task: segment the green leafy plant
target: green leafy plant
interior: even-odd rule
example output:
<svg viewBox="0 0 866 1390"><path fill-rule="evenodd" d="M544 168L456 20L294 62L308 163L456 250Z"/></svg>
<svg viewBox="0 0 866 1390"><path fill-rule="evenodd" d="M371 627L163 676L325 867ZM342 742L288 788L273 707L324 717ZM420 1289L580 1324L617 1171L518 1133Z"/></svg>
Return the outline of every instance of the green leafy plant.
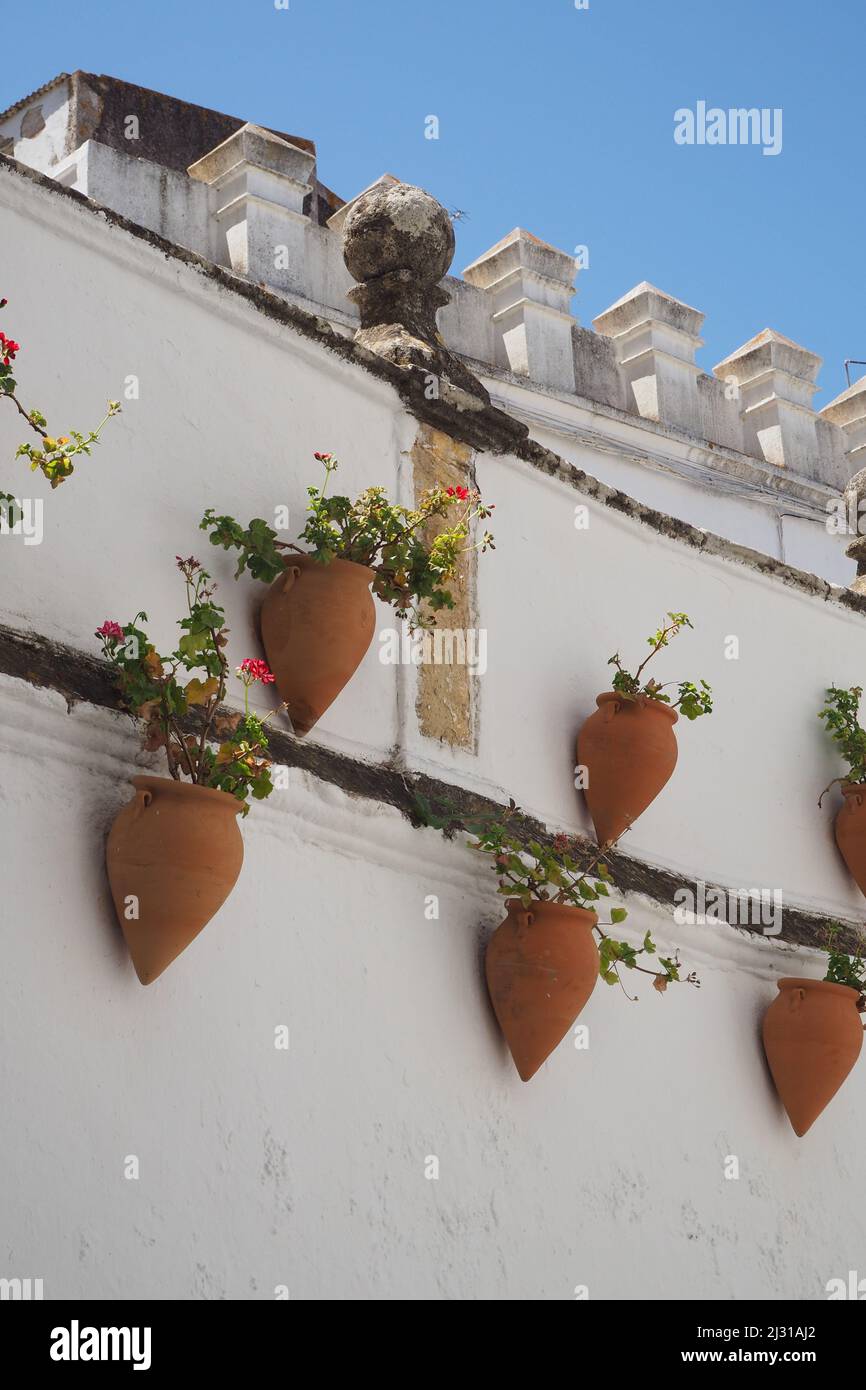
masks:
<svg viewBox="0 0 866 1390"><path fill-rule="evenodd" d="M143 611L125 626L109 619L95 632L111 665L125 708L144 722L143 747L149 751L164 749L171 778L228 792L243 804L245 816L249 808L248 798L263 799L273 790L265 725L276 711L262 719L249 707L249 690L254 683L271 684L275 680L264 661L247 658L235 671L244 688L244 714L222 710L230 675L225 650L227 639L224 610L214 602L215 586L196 558L177 557L177 567L185 579L187 614L178 623L182 633L176 649L168 655L159 655L142 625L149 620ZM184 723L194 710L199 717L195 732L189 733Z"/></svg>
<svg viewBox="0 0 866 1390"><path fill-rule="evenodd" d="M243 527L232 516L218 516L209 507L199 526L208 533L212 544L238 551L237 578L247 569L253 577L271 583L283 570L288 560L285 552L306 553L323 566L338 558L370 567L374 572L373 591L415 626L431 626L433 612L454 606L455 600L447 586L462 556L472 549L495 549L492 535L486 530L474 547L467 544L473 521L490 517L494 507L483 504L478 491L461 486L437 487L424 491L415 510L390 502L383 487L369 487L354 501L343 495L327 496L329 482L339 464L332 454L318 453L314 456L325 468L324 484L307 488L309 516L299 538L307 548L278 540L276 531L259 517ZM430 534L431 522L450 519L450 523L434 536ZM426 605L423 614L417 605Z"/></svg>
<svg viewBox="0 0 866 1390"><path fill-rule="evenodd" d="M19 343L0 331L0 397L10 400L40 440L38 445L26 442L19 445L14 456L28 458L32 472L39 468L49 481L52 490L56 488L74 471L74 460L82 455L90 455L106 422L121 411L119 402L109 401L106 415L95 429L85 433L71 429L68 435L56 436L49 434L46 417L37 409L26 409L17 395L16 358L21 349ZM0 493L0 504L6 509L16 501L10 494ZM0 302L0 309L4 308L8 301L4 297Z"/></svg>
<svg viewBox="0 0 866 1390"><path fill-rule="evenodd" d="M866 962L860 949L853 956L839 949L837 942L841 928L838 923L832 923L826 930L825 943L828 954L827 972L823 978L827 982L844 985L858 991L857 1007L862 1013L866 1008Z"/></svg>
<svg viewBox="0 0 866 1390"><path fill-rule="evenodd" d="M461 829L472 837L470 847L491 857L491 868L497 879L497 892L503 896L517 899L529 910L534 901L546 901L596 911L599 900L609 896L610 872L599 851L586 862L579 842L562 833L542 842L533 832L534 827L512 799L503 811L464 819L448 808L436 810L425 797L415 793L414 802L419 821L448 833ZM700 986L695 972L682 976L678 951L671 957L658 956L659 971L640 964L641 959L657 955L657 948L648 930L638 947L610 935L597 923L594 929L599 939L600 977L609 985L619 984L625 990L621 970L633 970L653 977L653 988L663 993L669 983L681 981ZM615 926L627 919L626 908L612 907L608 925Z"/></svg>
<svg viewBox="0 0 866 1390"><path fill-rule="evenodd" d="M817 716L825 722L825 728L837 746L842 757L849 767L848 775L833 779L819 796L819 807L828 790L838 782L846 781L854 783L866 783L866 733L859 723L859 708L863 688L855 687L847 689L830 686L826 692L825 706Z"/></svg>
<svg viewBox="0 0 866 1390"><path fill-rule="evenodd" d="M665 615L668 621L646 640L652 650L633 674L623 668L619 655L615 653L607 663L617 668L612 681L613 689L626 698L634 699L642 696L673 706L687 719L692 720L712 712L712 691L708 683L702 680L697 684L687 680L679 682L677 688L677 698L673 701L665 691L672 681L663 685L653 679L644 680L643 675L646 665L685 627L694 628L686 613L671 612Z"/></svg>

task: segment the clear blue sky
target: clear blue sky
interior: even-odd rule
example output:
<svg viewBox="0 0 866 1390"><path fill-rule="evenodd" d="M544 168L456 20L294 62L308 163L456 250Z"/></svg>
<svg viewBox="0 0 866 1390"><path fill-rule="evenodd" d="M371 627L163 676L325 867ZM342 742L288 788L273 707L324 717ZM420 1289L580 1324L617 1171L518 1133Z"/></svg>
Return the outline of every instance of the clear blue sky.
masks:
<svg viewBox="0 0 866 1390"><path fill-rule="evenodd" d="M574 310L584 325L639 281L648 280L707 313L700 363L707 368L768 325L824 356L818 408L844 387L843 359L866 358L864 248L866 213L863 149L866 6L862 0L596 0L584 12L570 0L292 0L288 11L277 11L272 0L114 0L39 0L39 4L4 4L0 61L0 109L60 72L78 67L116 76L317 141L320 178L348 198L386 170L427 188L449 206L469 213L458 229L457 272L517 224L564 249L588 245L591 268L581 274ZM710 106L783 108L783 150L776 158L750 146L678 146L673 141L674 111L703 100ZM440 139L424 139L425 116L439 117Z"/></svg>

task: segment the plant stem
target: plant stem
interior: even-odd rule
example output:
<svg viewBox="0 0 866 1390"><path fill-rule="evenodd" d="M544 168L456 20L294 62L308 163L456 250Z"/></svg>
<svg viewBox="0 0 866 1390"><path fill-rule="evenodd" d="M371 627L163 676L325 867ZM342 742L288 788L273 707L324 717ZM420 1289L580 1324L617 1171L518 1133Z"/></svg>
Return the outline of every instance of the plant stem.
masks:
<svg viewBox="0 0 866 1390"><path fill-rule="evenodd" d="M11 392L4 393L15 405L19 412L25 419L32 429L43 438L47 438L47 430L42 428L34 423L29 413L22 405L15 394Z"/></svg>
<svg viewBox="0 0 866 1390"><path fill-rule="evenodd" d="M639 684L641 674L645 667L649 662L666 643L668 635L678 630L679 624L673 623L670 626L664 627L660 633L657 641L653 644L651 652L639 667L636 673L635 681Z"/></svg>

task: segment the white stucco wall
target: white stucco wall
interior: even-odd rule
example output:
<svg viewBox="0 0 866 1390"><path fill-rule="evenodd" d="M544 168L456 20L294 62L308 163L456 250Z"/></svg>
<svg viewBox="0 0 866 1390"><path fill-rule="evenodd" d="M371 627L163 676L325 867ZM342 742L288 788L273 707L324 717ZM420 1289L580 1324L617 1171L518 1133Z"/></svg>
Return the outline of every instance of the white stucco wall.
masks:
<svg viewBox="0 0 866 1390"><path fill-rule="evenodd" d="M4 1103L0 1275L44 1278L46 1297L272 1298L281 1283L297 1298L564 1298L586 1284L592 1298L822 1298L826 1281L856 1267L864 1238L855 1155L866 1137L859 1070L805 1140L796 1140L768 1083L758 1026L779 974L822 973L814 954L721 927L677 927L652 903L631 898L628 930L680 946L704 984L630 1002L600 983L581 1020L591 1028L587 1052L564 1043L529 1086L519 1082L491 1016L482 979L482 942L500 917L487 866L463 848L301 774L245 820L245 871L224 909L166 975L145 991L137 983L112 913L103 867L104 835L141 760L129 721L4 677L0 682L0 831L5 871L0 1031ZM479 456L477 479L495 509L496 553L480 559L477 608L489 636L476 757L421 738L414 715L414 670L380 665L375 645L314 736L357 757L423 770L496 794L504 789L551 824L588 828L572 783L574 735L608 681L607 656L636 653L666 608L686 608L697 624L658 663L669 677L706 677L717 694L713 718L677 726L681 760L670 786L629 835L625 850L683 876L784 891L786 901L854 918L862 905L833 851L831 812L816 809L817 792L840 771L815 716L825 684L861 679L866 631L862 615L661 535L514 459ZM43 544L0 537L0 620L96 652L95 625L147 608L155 637L167 642L178 607L174 554L197 552L218 576L232 631L231 662L256 652L253 581L231 582L232 560L195 529L205 505L248 518L288 502L299 528L316 448L338 453L345 492L379 481L409 497L408 453L418 429L388 385L268 318L206 278L61 197L4 174L0 186L0 241L7 249L8 328L22 343L20 391L62 429L93 423L130 374L141 386L90 461L52 495L38 476L31 491L46 501ZM24 437L12 410L0 412L0 460ZM274 1028L289 1025L291 1051L274 1050ZM439 921L424 918L427 894L440 895ZM740 1181L724 1180L726 1156L740 1158ZM141 1177L124 1180L124 1157L135 1154ZM725 660L725 638L740 638L740 660ZM586 503L591 524L575 530L574 507ZM440 1159L438 1182L423 1176L428 1155Z"/></svg>
<svg viewBox="0 0 866 1390"><path fill-rule="evenodd" d="M485 382L498 404L526 421L535 439L572 463L649 506L840 585L850 584L857 566L843 553L852 536L835 532L840 489L730 450L723 451L654 422L639 421L589 400L542 392L515 381L486 377ZM843 469L845 482L856 466L852 462Z"/></svg>
<svg viewBox="0 0 866 1390"><path fill-rule="evenodd" d="M857 1154L863 1138L862 1075L856 1072L805 1141L797 1141L781 1112L762 1061L758 1030L781 949L739 941L725 929L678 929L677 938L702 975L702 989L642 990L639 1004L600 983L580 1020L589 1026L589 1049L564 1043L528 1086L518 1079L489 1009L481 969L482 944L500 909L470 851L302 776L246 819L243 875L221 913L162 978L146 990L138 984L116 926L102 867L104 837L136 757L136 741L124 718L80 707L70 717L62 699L3 680L0 803L6 862L30 867L5 878L3 1004L0 1014L4 1132L0 1202L4 1274L42 1277L46 1298L270 1298L284 1284L293 1299L572 1299L579 1284L597 1298L822 1298L827 1280L858 1266L862 1251ZM635 924L668 945L673 935L650 906L632 903ZM424 895L440 895L440 920L425 920ZM784 968L818 973L817 960L786 958ZM290 1027L289 1052L273 1048L278 1024ZM723 1178L728 1155L740 1157L740 1180ZM424 1178L427 1157L439 1158L439 1181ZM139 1180L123 1178L130 1155L139 1158Z"/></svg>

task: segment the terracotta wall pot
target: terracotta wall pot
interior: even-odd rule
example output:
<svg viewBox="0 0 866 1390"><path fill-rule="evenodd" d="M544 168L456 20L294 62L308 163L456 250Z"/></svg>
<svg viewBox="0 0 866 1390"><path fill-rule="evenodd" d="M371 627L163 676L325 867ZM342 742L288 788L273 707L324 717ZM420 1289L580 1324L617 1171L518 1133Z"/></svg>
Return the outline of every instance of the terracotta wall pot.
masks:
<svg viewBox="0 0 866 1390"><path fill-rule="evenodd" d="M678 751L673 727L679 716L670 706L642 695L628 700L613 691L597 696L598 709L582 725L577 742L577 762L587 768L586 799L600 846L617 840L654 800L670 778L676 766Z"/></svg>
<svg viewBox="0 0 866 1390"><path fill-rule="evenodd" d="M507 901L508 915L492 936L487 947L485 965L488 988L496 1016L523 1082L530 1079L567 1033L590 996L598 979L599 957L592 929L598 918L593 911L545 902L536 902L526 911L518 898Z"/></svg>
<svg viewBox="0 0 866 1390"><path fill-rule="evenodd" d="M370 586L375 574L371 568L338 558L323 566L308 556L297 556L287 563L286 571L271 585L260 612L262 640L281 700L286 702L296 736L308 733L354 674L372 640L376 625L375 608Z"/></svg>
<svg viewBox="0 0 866 1390"><path fill-rule="evenodd" d="M848 869L862 893L866 896L866 785L844 782L841 789L845 800L835 819L835 836L837 845Z"/></svg>
<svg viewBox="0 0 866 1390"><path fill-rule="evenodd" d="M763 1024L763 1043L775 1085L796 1134L803 1136L839 1089L857 1060L863 1042L863 1024L856 1006L858 995L856 990L846 986L804 978L784 978L777 982L780 993L767 1010Z"/></svg>
<svg viewBox="0 0 866 1390"><path fill-rule="evenodd" d="M139 776L132 779L136 796L117 815L107 839L107 869L115 909L141 984L154 981L190 943L220 908L237 880L243 861L243 840L236 820L242 803L222 791L158 777ZM138 918L126 918L126 902L132 895L138 902Z"/></svg>

